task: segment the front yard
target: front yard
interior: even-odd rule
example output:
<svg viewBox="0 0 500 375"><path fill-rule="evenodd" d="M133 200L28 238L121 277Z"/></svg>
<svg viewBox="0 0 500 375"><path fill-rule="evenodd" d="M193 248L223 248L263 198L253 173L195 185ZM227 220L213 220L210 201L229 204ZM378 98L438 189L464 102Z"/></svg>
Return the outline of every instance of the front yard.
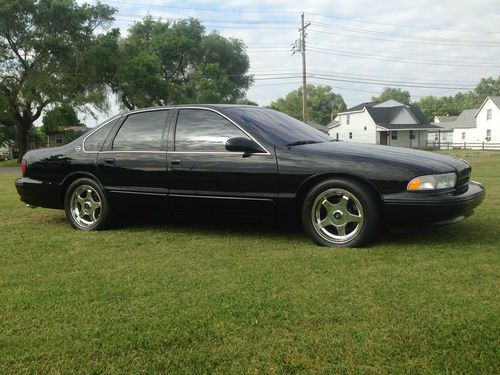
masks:
<svg viewBox="0 0 500 375"><path fill-rule="evenodd" d="M0 373L230 373L466 373L500 373L500 153L465 151L455 154L473 163L473 179L483 182L487 189L487 198L473 217L455 225L436 229L416 228L410 233L400 231L383 235L371 248L333 250L316 246L300 231L273 223L240 220L148 219L137 217L126 218L114 230L92 233L72 230L62 211L26 208L19 200L14 188L15 173L0 173Z"/></svg>

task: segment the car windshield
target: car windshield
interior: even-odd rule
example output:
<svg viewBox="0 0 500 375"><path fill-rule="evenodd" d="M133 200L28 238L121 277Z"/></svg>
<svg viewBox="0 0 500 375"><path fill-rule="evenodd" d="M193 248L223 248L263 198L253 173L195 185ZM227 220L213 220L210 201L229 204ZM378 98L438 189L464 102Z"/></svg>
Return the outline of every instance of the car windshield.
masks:
<svg viewBox="0 0 500 375"><path fill-rule="evenodd" d="M241 107L228 109L234 119L244 125L246 125L258 132L265 138L277 145L288 146L326 142L332 141L331 137L324 133L294 118L277 111L270 109L262 108Z"/></svg>

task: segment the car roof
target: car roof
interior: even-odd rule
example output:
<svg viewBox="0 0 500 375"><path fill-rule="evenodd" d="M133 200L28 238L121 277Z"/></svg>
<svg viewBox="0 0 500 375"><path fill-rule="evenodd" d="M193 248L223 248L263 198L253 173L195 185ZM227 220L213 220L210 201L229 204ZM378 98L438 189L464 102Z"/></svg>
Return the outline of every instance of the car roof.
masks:
<svg viewBox="0 0 500 375"><path fill-rule="evenodd" d="M251 105L235 104L183 104L179 105L159 106L153 107L149 107L131 110L122 112L121 115L142 112L150 110L169 109L186 107L191 108L200 108L217 109L240 108L262 108L260 107Z"/></svg>

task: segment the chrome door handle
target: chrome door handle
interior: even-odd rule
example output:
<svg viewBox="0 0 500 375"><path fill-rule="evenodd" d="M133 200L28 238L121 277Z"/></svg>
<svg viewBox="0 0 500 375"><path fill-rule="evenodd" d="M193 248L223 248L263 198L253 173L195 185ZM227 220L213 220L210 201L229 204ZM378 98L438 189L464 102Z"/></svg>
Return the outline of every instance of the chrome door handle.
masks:
<svg viewBox="0 0 500 375"><path fill-rule="evenodd" d="M181 160L170 160L169 163L170 166L180 166L181 164Z"/></svg>

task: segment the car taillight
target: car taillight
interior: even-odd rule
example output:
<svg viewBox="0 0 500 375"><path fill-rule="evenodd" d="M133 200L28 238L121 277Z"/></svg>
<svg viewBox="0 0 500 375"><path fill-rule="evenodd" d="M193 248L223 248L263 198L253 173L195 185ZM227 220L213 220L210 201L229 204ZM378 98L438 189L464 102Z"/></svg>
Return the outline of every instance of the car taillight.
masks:
<svg viewBox="0 0 500 375"><path fill-rule="evenodd" d="M27 168L27 161L24 159L22 159L21 164L21 169L23 176L26 172Z"/></svg>

